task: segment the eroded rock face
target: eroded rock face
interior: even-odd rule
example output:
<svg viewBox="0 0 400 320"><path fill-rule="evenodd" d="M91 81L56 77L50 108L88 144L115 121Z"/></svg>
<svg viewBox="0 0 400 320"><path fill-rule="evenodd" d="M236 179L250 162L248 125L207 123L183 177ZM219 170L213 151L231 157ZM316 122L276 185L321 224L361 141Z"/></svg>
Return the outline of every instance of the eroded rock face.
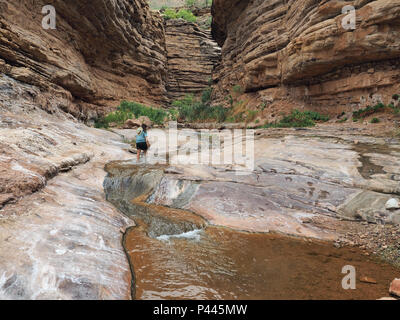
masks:
<svg viewBox="0 0 400 320"><path fill-rule="evenodd" d="M41 89L43 98L43 108L47 109L57 107L69 112L75 116L87 120L93 118L118 104L123 99L152 104L162 104L165 100L166 59L163 24L160 15L150 12L146 1L140 0L107 1L97 0L88 2L55 0L50 2L56 8L56 30L43 30L42 25L42 7L50 3L47 1L1 1L0 20L0 71L15 79L35 86ZM58 101L54 101L54 96L58 97Z"/></svg>
<svg viewBox="0 0 400 320"><path fill-rule="evenodd" d="M196 24L179 19L177 20L168 20L165 25L166 37L166 46L168 58L168 77L167 86L168 96L172 101L181 98L190 93L195 94L201 93L205 88L209 86L213 70L219 61L221 49L212 38L210 32L206 30L201 30Z"/></svg>
<svg viewBox="0 0 400 320"><path fill-rule="evenodd" d="M218 83L216 97L222 100L234 85L240 85L247 94L245 98L258 98L260 104L266 105L269 113L273 112L276 105L287 108L300 107L312 107L326 113L335 113L375 103L380 100L388 104L394 94L400 91L400 57L400 2L383 0L373 1L321 1L237 0L214 0L213 5L213 34L222 48L222 63L213 79ZM352 5L356 7L357 24L355 30L347 30L342 27L342 20L346 15L341 13L344 5Z"/></svg>
<svg viewBox="0 0 400 320"><path fill-rule="evenodd" d="M105 174L103 168L105 163L115 158L128 159L132 156L124 150L130 146L121 142L121 136L106 131L90 128L79 122L70 115L56 108L52 115L42 109L40 103L42 97L37 87L21 83L4 75L0 77L0 285L0 299L130 299L131 272L121 242L121 231L134 224L105 200L102 185Z"/></svg>

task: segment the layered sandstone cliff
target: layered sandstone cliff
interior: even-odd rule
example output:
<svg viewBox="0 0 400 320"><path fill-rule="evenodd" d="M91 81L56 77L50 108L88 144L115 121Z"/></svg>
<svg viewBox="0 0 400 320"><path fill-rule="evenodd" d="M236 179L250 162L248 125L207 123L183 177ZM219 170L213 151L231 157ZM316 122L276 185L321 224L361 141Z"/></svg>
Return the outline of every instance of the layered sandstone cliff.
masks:
<svg viewBox="0 0 400 320"><path fill-rule="evenodd" d="M68 1L60 0L46 1L42 0L32 1L18 0L14 1L0 1L0 72L24 83L33 85L42 90L40 105L50 112L54 112L55 108L60 108L84 120L89 120L119 104L120 100L126 99L149 104L160 105L166 101L165 81L166 77L166 59L163 22L159 15L150 12L148 5L145 0L96 0L83 2L76 0ZM49 4L56 8L56 30L42 29L42 7Z"/></svg>
<svg viewBox="0 0 400 320"><path fill-rule="evenodd" d="M214 0L213 5L213 35L222 47L222 61L214 76L216 84L216 98L222 100L235 85L240 85L245 94L244 101L256 100L264 106L266 115L274 113L275 109L286 110L295 107L313 108L328 113L347 111L381 100L385 103L389 103L393 94L400 93L400 0L319 1L297 0ZM346 14L342 14L342 8L347 5L355 5L357 21L355 30L342 28L342 21Z"/></svg>
<svg viewBox="0 0 400 320"><path fill-rule="evenodd" d="M168 96L171 101L181 98L190 93L197 94L201 92L209 85L213 70L219 61L221 50L217 43L213 40L209 31L200 29L195 23L188 22L179 18L178 20L168 20L165 25L166 47L168 59L167 68L167 88Z"/></svg>

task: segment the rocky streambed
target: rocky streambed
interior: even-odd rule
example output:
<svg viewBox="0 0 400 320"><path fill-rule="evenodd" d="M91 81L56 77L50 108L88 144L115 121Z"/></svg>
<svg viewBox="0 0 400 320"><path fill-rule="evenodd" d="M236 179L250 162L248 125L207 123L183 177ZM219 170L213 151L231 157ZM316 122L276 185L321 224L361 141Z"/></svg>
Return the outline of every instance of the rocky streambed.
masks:
<svg viewBox="0 0 400 320"><path fill-rule="evenodd" d="M389 282L400 274L396 268L376 260L382 258L393 264L399 264L399 210L388 211L384 207L387 199L399 197L399 140L370 135L362 129L337 127L326 125L308 130L258 130L255 139L255 166L253 171L239 174L229 165L180 165L158 164L137 166L124 141L130 140L135 132L131 130L118 130L111 132L89 128L62 111L45 112L32 96L39 95L35 88L3 77L1 81L0 142L0 299L91 299L170 298L378 298L386 294ZM349 263L357 268L357 280L364 276L375 278L377 285L358 281L355 293L336 289L342 280L341 268ZM153 147L173 163L176 155L168 153L166 141L153 142ZM181 151L202 152L193 139L181 142L177 147ZM224 144L223 149L229 151L232 145Z"/></svg>
<svg viewBox="0 0 400 320"><path fill-rule="evenodd" d="M137 226L127 230L123 242L134 273L133 297L139 299L329 299L376 299L387 295L390 283L400 272L393 264L398 263L399 249L397 240L400 233L398 226L399 210L390 211L385 209L385 201L399 195L397 179L399 156L398 140L365 136L353 129L344 134L331 127L309 130L278 130L258 132L255 143L256 169L251 174L239 175L226 166L137 165L131 161L110 162L105 168L108 173L104 185L107 200L137 222ZM357 289L347 291L342 288L342 268L348 264L357 269Z"/></svg>

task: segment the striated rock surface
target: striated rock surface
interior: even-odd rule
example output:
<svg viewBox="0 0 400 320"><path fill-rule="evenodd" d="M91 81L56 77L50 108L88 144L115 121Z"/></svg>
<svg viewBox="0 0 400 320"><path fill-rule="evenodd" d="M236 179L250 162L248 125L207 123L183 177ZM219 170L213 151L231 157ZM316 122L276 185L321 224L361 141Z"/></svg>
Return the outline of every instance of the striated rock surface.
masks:
<svg viewBox="0 0 400 320"><path fill-rule="evenodd" d="M151 13L146 2L142 0L133 0L111 1L97 0L88 2L55 0L50 3L56 8L56 30L46 30L42 28L42 8L49 2L41 1L0 1L0 71L12 78L37 87L41 90L41 107L52 113L56 107L69 112L76 117L88 120L95 118L98 114L118 105L122 98L150 104L162 104L166 99L165 85L166 75L166 60L163 23L161 17L155 13Z"/></svg>
<svg viewBox="0 0 400 320"><path fill-rule="evenodd" d="M122 247L120 230L134 224L105 200L102 185L105 174L103 168L105 163L113 158L124 159L131 157L124 149L130 146L120 142L120 136L106 131L90 128L80 123L69 114L57 109L51 115L41 108L41 92L37 87L21 83L4 75L0 77L0 263L0 299L129 299L131 276L129 265Z"/></svg>
<svg viewBox="0 0 400 320"><path fill-rule="evenodd" d="M213 35L222 48L222 61L214 76L216 84L216 97L221 100L226 96L233 86L240 85L246 93L243 98L244 103L252 99L266 106L265 112L271 114L277 109L284 110L296 107L301 108L305 107L331 114L349 110L379 102L389 103L393 94L400 92L400 1L379 0L375 1L347 1L243 0L214 0L213 5ZM342 28L342 21L346 14L342 14L342 8L346 5L355 5L357 21L355 30Z"/></svg>
<svg viewBox="0 0 400 320"><path fill-rule="evenodd" d="M329 240L336 240L338 233L334 226L339 219L396 225L400 224L400 212L385 210L385 202L396 194L400 194L398 178L400 161L399 154L399 141L394 139L367 137L356 132L344 134L333 128L325 127L299 133L294 130L261 131L255 141L255 171L237 171L228 165L218 165L212 166L202 165L146 166L139 170L136 165L129 162L116 162L106 168L108 174L105 184L105 189L109 199L127 197L127 205L123 205L123 210L133 205L128 202L142 195L142 202L152 205L189 211L201 216L214 225L255 232L277 232L291 235ZM196 138L179 145L179 155L169 153L169 159L172 164L188 150L196 151ZM165 146L165 140L153 142L149 155L149 162L161 160L159 156ZM226 141L223 151L230 154L238 150ZM131 212L139 212L137 208ZM356 139L358 144L354 145Z"/></svg>
<svg viewBox="0 0 400 320"><path fill-rule="evenodd" d="M166 46L168 58L167 70L168 72L167 87L168 97L172 100L181 98L190 93L195 94L202 92L205 88L209 86L213 70L220 58L220 48L211 36L210 31L200 29L196 24L180 19L176 20L167 20L165 24L166 40Z"/></svg>

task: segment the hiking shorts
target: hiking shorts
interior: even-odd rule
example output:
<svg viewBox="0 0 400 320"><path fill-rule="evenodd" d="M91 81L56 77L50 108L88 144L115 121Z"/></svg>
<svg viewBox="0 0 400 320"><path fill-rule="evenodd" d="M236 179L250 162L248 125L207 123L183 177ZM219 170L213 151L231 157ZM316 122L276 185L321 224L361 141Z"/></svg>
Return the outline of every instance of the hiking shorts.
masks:
<svg viewBox="0 0 400 320"><path fill-rule="evenodd" d="M145 142L140 142L136 144L136 146L138 150L147 151L148 149L147 143Z"/></svg>

